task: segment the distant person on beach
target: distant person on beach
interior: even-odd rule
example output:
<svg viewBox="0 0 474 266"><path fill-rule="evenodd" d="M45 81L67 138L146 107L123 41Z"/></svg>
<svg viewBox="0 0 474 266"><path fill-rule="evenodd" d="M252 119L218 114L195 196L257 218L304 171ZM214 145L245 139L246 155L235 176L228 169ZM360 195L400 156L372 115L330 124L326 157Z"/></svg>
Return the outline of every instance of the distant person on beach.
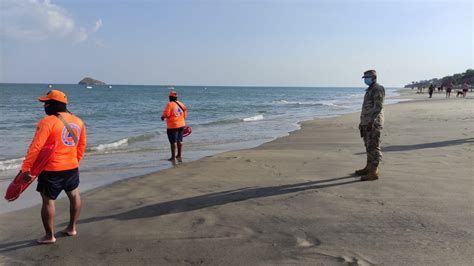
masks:
<svg viewBox="0 0 474 266"><path fill-rule="evenodd" d="M451 83L449 83L446 88L446 98L450 98L450 94L452 90L453 86L453 84Z"/></svg>
<svg viewBox="0 0 474 266"><path fill-rule="evenodd" d="M429 89L429 98L433 98L432 97L435 87L433 84L430 84Z"/></svg>
<svg viewBox="0 0 474 266"><path fill-rule="evenodd" d="M367 163L364 168L355 171L355 175L361 175L361 181L368 181L377 180L379 177L378 169L382 156L380 145L380 137L384 122L384 114L383 110L384 104L385 91L384 87L377 83L377 74L375 70L369 70L364 72L363 76L365 84L369 86L366 90L361 112L359 128L361 137L363 138L366 149L367 159Z"/></svg>
<svg viewBox="0 0 474 266"><path fill-rule="evenodd" d="M466 83L464 83L462 89L463 94L463 98L465 98L469 89L469 85Z"/></svg>
<svg viewBox="0 0 474 266"><path fill-rule="evenodd" d="M45 169L38 177L37 191L41 193L42 201L41 216L46 235L36 241L40 244L52 244L56 242L54 231L55 201L63 189L69 198L70 206L70 218L69 223L62 233L68 236L73 236L77 234L76 225L81 209L81 202L79 190L79 172L78 168L85 151L86 143L86 133L85 126L81 119L70 113L67 109L68 100L65 94L58 90L51 90L44 96L39 97L38 100L44 103L44 109L47 116L40 120L37 125L35 135L29 148L21 168L21 172L29 172L39 153L43 147L51 142L56 142L57 146Z"/></svg>
<svg viewBox="0 0 474 266"><path fill-rule="evenodd" d="M177 100L177 92L173 90L169 94L169 102L166 106L161 117L161 121L166 119L167 127L167 132L169 143L170 141L171 157L167 160L175 162L176 160L181 161L182 157L183 137L183 133L185 125L185 120L187 113L186 106L181 102Z"/></svg>

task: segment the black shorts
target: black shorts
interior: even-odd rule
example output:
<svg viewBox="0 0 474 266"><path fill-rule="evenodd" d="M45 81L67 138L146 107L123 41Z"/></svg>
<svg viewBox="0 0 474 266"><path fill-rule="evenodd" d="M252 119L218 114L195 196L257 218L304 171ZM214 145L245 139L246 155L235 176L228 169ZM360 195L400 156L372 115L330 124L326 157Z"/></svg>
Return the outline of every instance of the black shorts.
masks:
<svg viewBox="0 0 474 266"><path fill-rule="evenodd" d="M168 141L169 139L170 144L173 144L177 142L182 142L183 140L183 135L184 127L179 128L167 129Z"/></svg>
<svg viewBox="0 0 474 266"><path fill-rule="evenodd" d="M61 171L44 171L38 176L38 180L37 191L46 195L51 199L55 200L63 189L67 192L71 191L75 189L79 186L79 172L78 168L74 169Z"/></svg>

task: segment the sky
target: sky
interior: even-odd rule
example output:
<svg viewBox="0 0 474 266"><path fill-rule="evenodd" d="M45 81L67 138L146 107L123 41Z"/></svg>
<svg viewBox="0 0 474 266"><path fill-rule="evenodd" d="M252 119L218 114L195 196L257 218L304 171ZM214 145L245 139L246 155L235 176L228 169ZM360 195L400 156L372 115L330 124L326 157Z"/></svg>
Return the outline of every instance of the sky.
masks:
<svg viewBox="0 0 474 266"><path fill-rule="evenodd" d="M144 0L59 0L55 1L19 0L0 0L0 83L76 83L87 76L112 84L163 85L254 86L363 86L362 73L369 69L377 70L379 84L391 87L403 86L414 81L442 77L462 72L474 66L474 0L429 1L425 0L372 1L340 0L286 1L280 0L253 1L245 0L176 0L172 1Z"/></svg>

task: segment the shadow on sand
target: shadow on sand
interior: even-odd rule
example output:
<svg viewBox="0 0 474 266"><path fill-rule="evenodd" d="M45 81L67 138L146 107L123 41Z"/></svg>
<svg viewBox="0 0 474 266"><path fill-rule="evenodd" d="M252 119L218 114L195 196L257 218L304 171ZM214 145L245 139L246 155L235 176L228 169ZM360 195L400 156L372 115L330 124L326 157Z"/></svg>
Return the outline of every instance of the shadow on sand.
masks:
<svg viewBox="0 0 474 266"><path fill-rule="evenodd" d="M449 146L460 145L468 143L474 144L474 138L467 138L465 139L460 139L445 141L418 144L408 145L391 145L393 146L382 147L382 152L390 152L407 151L420 149L435 148L445 147ZM365 154L365 152L361 152L359 153L354 154L357 155Z"/></svg>
<svg viewBox="0 0 474 266"><path fill-rule="evenodd" d="M193 197L169 201L145 206L125 212L107 216L93 217L79 220L79 224L89 223L107 219L128 220L139 219L177 213L187 212L210 207L224 205L229 203L245 201L246 200L273 196L304 191L337 186L360 182L358 179L346 181L345 179L354 178L354 176L341 177L323 180L277 186L265 187L248 187L239 189L207 194Z"/></svg>
<svg viewBox="0 0 474 266"><path fill-rule="evenodd" d="M449 146L460 145L468 143L470 143L474 144L474 138L467 138L465 139L460 139L445 141L428 143L409 145L394 145L382 148L383 153L384 152L389 152L404 151L420 149L435 148L445 147Z"/></svg>
<svg viewBox="0 0 474 266"><path fill-rule="evenodd" d="M6 252L19 249L35 246L37 246L38 245L36 241L36 239L28 239L30 240L25 240L7 243L0 244L0 253Z"/></svg>
<svg viewBox="0 0 474 266"><path fill-rule="evenodd" d="M145 206L125 212L107 216L93 217L79 220L78 224L90 223L108 219L125 220L130 220L154 217L170 214L187 212L210 207L224 205L229 203L245 201L245 200L261 198L298 192L338 186L359 182L359 180L348 180L356 177L354 176L345 176L336 178L284 185L279 186L261 187L249 187L207 194L198 196L175 200ZM34 238L30 240L26 240L8 243L0 244L0 253L39 245ZM56 237L61 237L61 235L56 235Z"/></svg>
<svg viewBox="0 0 474 266"><path fill-rule="evenodd" d="M35 246L39 246L41 245L37 243L37 239L28 239L30 240L25 240L7 243L4 243L0 244L0 253L26 248ZM64 234L65 233L58 232L54 235L57 239L65 237L69 237ZM0 265L2 265L1 262Z"/></svg>

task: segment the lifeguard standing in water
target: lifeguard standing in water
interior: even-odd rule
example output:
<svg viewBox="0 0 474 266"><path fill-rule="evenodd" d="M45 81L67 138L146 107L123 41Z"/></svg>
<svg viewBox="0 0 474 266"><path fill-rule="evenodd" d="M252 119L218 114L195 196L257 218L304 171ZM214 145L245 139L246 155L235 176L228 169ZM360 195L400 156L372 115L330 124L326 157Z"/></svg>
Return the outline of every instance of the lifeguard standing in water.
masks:
<svg viewBox="0 0 474 266"><path fill-rule="evenodd" d="M169 94L169 102L166 106L161 117L161 121L166 119L167 127L167 132L169 143L170 141L171 157L167 160L174 162L177 160L181 161L182 157L183 137L183 133L185 125L185 121L187 114L186 106L181 102L177 100L177 92L173 90Z"/></svg>
<svg viewBox="0 0 474 266"><path fill-rule="evenodd" d="M38 100L44 103L45 114L49 115L38 122L35 135L22 164L21 171L29 174L30 170L43 147L53 142L57 144L51 158L47 164L44 170L38 177L37 191L41 193L42 201L41 215L43 224L45 231L45 236L36 241L41 244L52 244L56 242L54 230L55 200L63 189L65 190L70 202L70 220L68 225L62 233L69 236L73 236L77 234L76 223L80 213L81 203L79 189L79 163L83 157L86 145L86 133L85 126L81 119L75 116L68 111L66 107L68 103L66 95L62 92L58 90L51 90L44 96L39 97Z"/></svg>

